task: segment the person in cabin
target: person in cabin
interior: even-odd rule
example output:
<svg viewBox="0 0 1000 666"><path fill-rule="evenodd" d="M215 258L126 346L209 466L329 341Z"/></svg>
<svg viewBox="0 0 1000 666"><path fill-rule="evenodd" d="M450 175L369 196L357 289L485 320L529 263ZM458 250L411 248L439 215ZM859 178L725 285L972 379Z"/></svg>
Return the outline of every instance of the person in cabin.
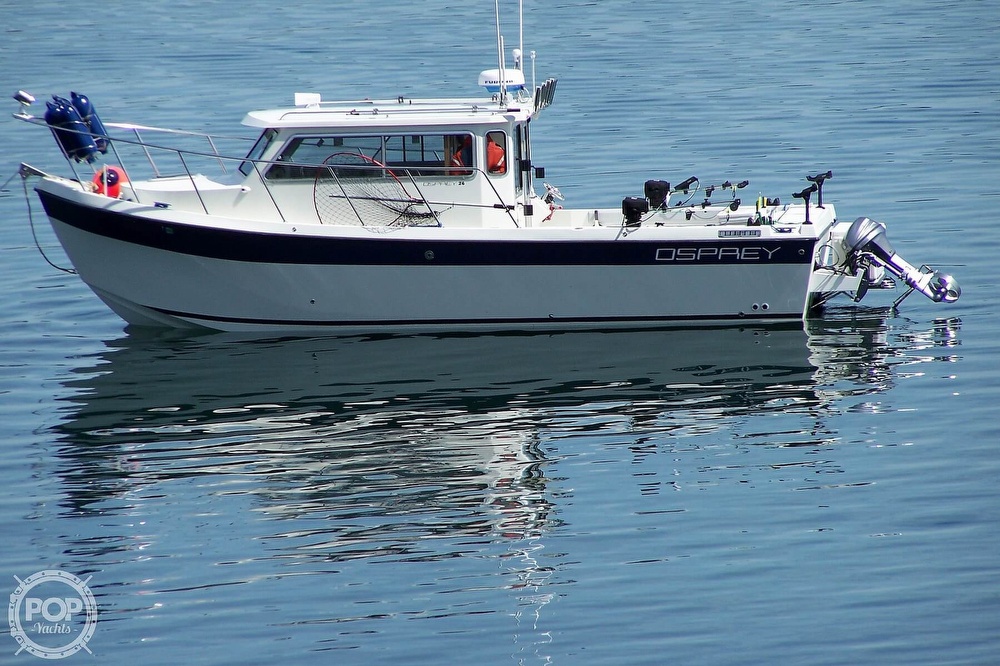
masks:
<svg viewBox="0 0 1000 666"><path fill-rule="evenodd" d="M497 133L491 133L487 135L487 157L488 171L493 174L502 174L506 173L506 169L505 152L504 148L495 141L493 135Z"/></svg>
<svg viewBox="0 0 1000 666"><path fill-rule="evenodd" d="M465 167L472 166L472 139L471 135L455 135L455 143L458 147L452 155L449 166L454 167ZM472 170L466 169L453 169L448 173L451 175L470 175Z"/></svg>

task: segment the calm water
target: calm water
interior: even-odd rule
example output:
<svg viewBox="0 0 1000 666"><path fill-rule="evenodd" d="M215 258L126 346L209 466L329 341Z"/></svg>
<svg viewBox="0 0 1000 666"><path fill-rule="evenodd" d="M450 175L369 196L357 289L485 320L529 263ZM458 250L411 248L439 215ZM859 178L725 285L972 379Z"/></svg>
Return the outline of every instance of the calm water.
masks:
<svg viewBox="0 0 1000 666"><path fill-rule="evenodd" d="M949 308L914 295L892 314L893 294L872 294L862 308L845 303L805 327L523 335L257 340L130 331L81 284L44 264L34 246L19 178L0 199L0 485L0 592L44 568L88 578L100 610L90 649L69 659L89 663L503 663L990 664L1000 649L1000 430L994 417L1000 396L996 260L1000 195L1000 7L994 2L722 2L707 6L598 2L532 3L524 19L540 76L560 78L555 103L535 125L535 160L575 206L612 205L651 178L751 179L750 191L789 198L807 172L834 170L826 192L846 220L863 214L887 222L896 249L909 260L952 271L962 282L964 298ZM232 133L246 109L286 104L297 89L339 96L473 93L478 70L492 66L492 3L398 2L292 7L247 0L235 16L224 2L145 2L141 8L71 11L64 2L2 3L0 69L7 92L88 93L105 119ZM0 182L23 161L58 170L61 160L50 137L10 119L0 122ZM12 638L2 635L0 663L33 663ZM35 224L42 246L62 260L50 228Z"/></svg>

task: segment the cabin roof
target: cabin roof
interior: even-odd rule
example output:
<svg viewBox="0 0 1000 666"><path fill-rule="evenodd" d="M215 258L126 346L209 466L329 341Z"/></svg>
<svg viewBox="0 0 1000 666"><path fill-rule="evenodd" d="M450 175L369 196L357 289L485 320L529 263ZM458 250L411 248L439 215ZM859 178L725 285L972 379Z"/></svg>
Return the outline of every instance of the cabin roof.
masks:
<svg viewBox="0 0 1000 666"><path fill-rule="evenodd" d="M532 114L532 100L511 100L502 105L494 98L470 99L415 99L400 97L395 99L324 102L314 97L308 102L293 107L249 112L243 120L243 125L258 128L324 128L354 130L370 127L411 128L423 128L488 125L499 126L528 119Z"/></svg>

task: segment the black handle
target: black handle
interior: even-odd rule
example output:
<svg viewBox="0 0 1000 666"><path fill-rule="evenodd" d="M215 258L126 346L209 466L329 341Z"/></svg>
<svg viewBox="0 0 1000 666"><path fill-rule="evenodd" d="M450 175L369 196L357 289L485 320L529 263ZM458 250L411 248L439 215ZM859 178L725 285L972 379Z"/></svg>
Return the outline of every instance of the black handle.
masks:
<svg viewBox="0 0 1000 666"><path fill-rule="evenodd" d="M686 192L690 187L694 183L698 181L698 177L692 176L677 185L674 190L676 192Z"/></svg>

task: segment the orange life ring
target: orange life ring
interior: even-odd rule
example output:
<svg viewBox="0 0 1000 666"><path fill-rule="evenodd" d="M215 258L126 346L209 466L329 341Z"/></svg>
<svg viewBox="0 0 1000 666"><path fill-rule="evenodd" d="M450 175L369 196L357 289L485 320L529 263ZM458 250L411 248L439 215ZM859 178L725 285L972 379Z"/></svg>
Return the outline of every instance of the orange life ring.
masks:
<svg viewBox="0 0 1000 666"><path fill-rule="evenodd" d="M112 198L118 198L120 195L120 188L122 183L127 183L128 179L123 169L115 166L105 166L97 171L92 180L94 187L94 191L99 194L104 194ZM105 173L107 184L105 188Z"/></svg>

